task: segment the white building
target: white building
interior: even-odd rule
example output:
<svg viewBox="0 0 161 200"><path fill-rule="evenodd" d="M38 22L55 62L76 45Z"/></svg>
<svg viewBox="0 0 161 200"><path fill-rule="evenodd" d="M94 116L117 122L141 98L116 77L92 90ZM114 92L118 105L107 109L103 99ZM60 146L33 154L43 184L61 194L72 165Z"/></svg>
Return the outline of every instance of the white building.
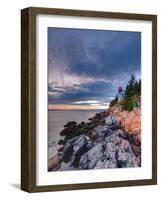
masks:
<svg viewBox="0 0 161 200"><path fill-rule="evenodd" d="M118 94L117 92L118 100L119 101L121 101L124 97L124 91L120 85L118 88Z"/></svg>

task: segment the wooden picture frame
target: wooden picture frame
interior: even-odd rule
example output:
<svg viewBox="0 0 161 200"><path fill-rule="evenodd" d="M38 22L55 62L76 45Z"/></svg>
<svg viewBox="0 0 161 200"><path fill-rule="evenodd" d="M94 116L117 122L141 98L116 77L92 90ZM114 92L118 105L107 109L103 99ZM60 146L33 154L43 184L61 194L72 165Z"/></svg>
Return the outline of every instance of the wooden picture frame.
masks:
<svg viewBox="0 0 161 200"><path fill-rule="evenodd" d="M86 189L103 188L118 187L129 186L148 185L152 185L157 184L157 15L138 14L124 13L102 12L93 11L71 10L62 9L29 7L22 10L21 13L21 189L28 192L44 192L48 191L69 190ZM152 176L150 179L130 180L117 181L99 182L85 183L48 185L44 185L38 186L36 183L36 173L37 175L36 166L36 142L37 138L36 133L36 98L37 100L36 91L36 72L37 74L36 63L36 19L37 15L46 15L50 16L54 15L66 17L66 16L83 18L84 17L97 18L105 20L106 19L122 19L140 21L148 21L152 23L152 142Z"/></svg>

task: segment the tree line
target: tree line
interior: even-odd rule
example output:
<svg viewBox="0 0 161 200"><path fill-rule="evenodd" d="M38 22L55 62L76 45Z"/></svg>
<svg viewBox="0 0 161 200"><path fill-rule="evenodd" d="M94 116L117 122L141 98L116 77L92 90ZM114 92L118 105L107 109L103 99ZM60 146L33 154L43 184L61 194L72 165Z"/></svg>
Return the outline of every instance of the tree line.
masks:
<svg viewBox="0 0 161 200"><path fill-rule="evenodd" d="M131 77L126 86L125 91L123 95L123 99L119 102L118 101L118 95L116 95L114 99L111 101L110 106L111 107L118 103L122 106L123 109L129 111L133 110L133 108L138 106L137 103L137 97L140 96L141 96L141 79L140 79L137 81L134 74L132 74Z"/></svg>

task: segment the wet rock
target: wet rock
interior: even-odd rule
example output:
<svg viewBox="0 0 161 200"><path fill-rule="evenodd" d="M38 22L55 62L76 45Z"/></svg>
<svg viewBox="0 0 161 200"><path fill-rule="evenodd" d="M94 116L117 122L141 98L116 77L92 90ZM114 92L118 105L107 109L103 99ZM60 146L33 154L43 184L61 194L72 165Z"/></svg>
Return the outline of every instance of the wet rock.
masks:
<svg viewBox="0 0 161 200"><path fill-rule="evenodd" d="M91 117L87 119L90 121L93 121L93 118Z"/></svg>
<svg viewBox="0 0 161 200"><path fill-rule="evenodd" d="M74 144L73 146L74 141L78 138L76 137L74 138L73 138L67 141L63 149L63 158L62 159L64 163L65 161L65 163L69 162L72 154L74 150L73 149Z"/></svg>
<svg viewBox="0 0 161 200"><path fill-rule="evenodd" d="M58 152L57 155L62 158L63 153L62 152Z"/></svg>
<svg viewBox="0 0 161 200"><path fill-rule="evenodd" d="M69 136L73 134L73 132L76 127L77 122L73 121L68 122L65 126L64 124L65 129L64 129L59 133L61 136L65 136L68 135L66 136L70 135Z"/></svg>
<svg viewBox="0 0 161 200"><path fill-rule="evenodd" d="M93 129L95 126L96 125L92 123L88 123L88 129Z"/></svg>
<svg viewBox="0 0 161 200"><path fill-rule="evenodd" d="M68 166L72 167L73 166L74 168L78 167L80 158L81 158L82 154L84 154L86 152L87 148L87 142L89 139L88 137L83 134L81 135L76 137L72 139L68 140L64 147L63 152L63 157L62 159L64 163L68 163L69 164L64 166Z"/></svg>
<svg viewBox="0 0 161 200"><path fill-rule="evenodd" d="M62 160L66 163L69 162L69 161L71 157L72 152L73 154L73 145L68 145L65 152L63 152L63 156Z"/></svg>
<svg viewBox="0 0 161 200"><path fill-rule="evenodd" d="M86 144L87 139L85 135L83 134L79 136L74 142L74 147L73 148L74 152L76 152L85 144Z"/></svg>
<svg viewBox="0 0 161 200"><path fill-rule="evenodd" d="M58 152L62 152L64 147L65 146L61 146L58 148Z"/></svg>
<svg viewBox="0 0 161 200"><path fill-rule="evenodd" d="M58 141L58 145L63 145L67 142L66 141L61 139Z"/></svg>
<svg viewBox="0 0 161 200"><path fill-rule="evenodd" d="M73 121L69 121L68 123L64 125L65 129L67 127L76 126L77 122Z"/></svg>
<svg viewBox="0 0 161 200"><path fill-rule="evenodd" d="M86 149L87 145L87 139L85 135L80 135L82 136L79 136L77 140L74 142L74 146L73 149L74 151L72 155L73 159L72 158L71 165L73 165L74 167L78 167L79 166L79 162L82 155L83 154L86 152L87 148Z"/></svg>

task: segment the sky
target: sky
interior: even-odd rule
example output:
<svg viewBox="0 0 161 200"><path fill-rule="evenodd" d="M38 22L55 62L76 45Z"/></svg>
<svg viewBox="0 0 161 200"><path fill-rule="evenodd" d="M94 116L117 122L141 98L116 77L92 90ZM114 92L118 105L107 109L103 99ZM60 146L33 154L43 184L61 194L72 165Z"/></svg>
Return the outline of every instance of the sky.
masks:
<svg viewBox="0 0 161 200"><path fill-rule="evenodd" d="M141 33L137 32L98 30L82 29L59 28L48 28L48 109L106 109L111 101L117 93L117 90L119 86L125 87L132 73L139 79L141 76Z"/></svg>

